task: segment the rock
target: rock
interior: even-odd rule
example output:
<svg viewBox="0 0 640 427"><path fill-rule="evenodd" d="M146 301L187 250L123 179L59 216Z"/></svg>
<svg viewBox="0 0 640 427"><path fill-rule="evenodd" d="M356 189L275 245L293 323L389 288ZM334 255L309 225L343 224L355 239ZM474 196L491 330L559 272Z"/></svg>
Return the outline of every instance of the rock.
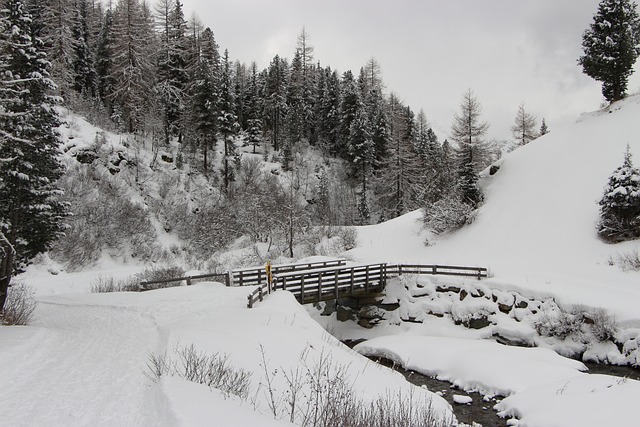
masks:
<svg viewBox="0 0 640 427"><path fill-rule="evenodd" d="M500 167L496 165L492 165L490 168L489 172L490 176L492 176L498 172L500 168Z"/></svg>
<svg viewBox="0 0 640 427"><path fill-rule="evenodd" d="M469 405L473 402L473 399L471 397L463 395L453 395L453 399L454 403L458 404L462 404Z"/></svg>
<svg viewBox="0 0 640 427"><path fill-rule="evenodd" d="M474 329L481 329L489 326L492 324L485 315L477 318L473 318L464 323L467 328Z"/></svg>
<svg viewBox="0 0 640 427"><path fill-rule="evenodd" d="M528 307L528 302L524 300L522 300L517 304L517 308L519 308L524 309Z"/></svg>
<svg viewBox="0 0 640 427"><path fill-rule="evenodd" d="M356 319L356 316L354 312L349 308L348 308L341 306L337 306L336 308L336 312L337 320L342 322Z"/></svg>
<svg viewBox="0 0 640 427"><path fill-rule="evenodd" d="M162 160L167 163L173 163L174 160L172 156L168 154L162 154L161 157Z"/></svg>
<svg viewBox="0 0 640 427"><path fill-rule="evenodd" d="M460 292L460 301L462 301L468 296L468 292L466 290L462 289Z"/></svg>
<svg viewBox="0 0 640 427"><path fill-rule="evenodd" d="M84 164L90 164L92 163L99 157L97 153L92 151L80 151L75 154L76 159L79 163Z"/></svg>
<svg viewBox="0 0 640 427"><path fill-rule="evenodd" d="M499 310L504 313L507 314L511 311L512 307L511 305L503 304L504 303L499 303L498 306Z"/></svg>

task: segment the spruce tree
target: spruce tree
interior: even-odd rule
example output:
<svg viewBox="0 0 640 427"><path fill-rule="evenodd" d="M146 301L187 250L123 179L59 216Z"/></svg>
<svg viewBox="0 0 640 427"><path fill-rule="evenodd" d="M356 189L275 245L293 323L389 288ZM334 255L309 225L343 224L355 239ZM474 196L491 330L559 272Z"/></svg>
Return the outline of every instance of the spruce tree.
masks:
<svg viewBox="0 0 640 427"><path fill-rule="evenodd" d="M220 58L217 44L210 28L206 28L201 35L201 53L198 57L191 83L188 91L190 95L190 119L194 129L197 141L196 145L202 150L204 173L208 174L209 164L214 156L210 155L214 149L219 132L220 86L219 82L220 76Z"/></svg>
<svg viewBox="0 0 640 427"><path fill-rule="evenodd" d="M55 183L64 171L59 158L60 139L56 128L61 125L55 108L59 100L51 94L55 86L49 75L49 66L41 39L34 37L31 26L32 20L22 0L6 0L0 13L1 26L0 39L0 104L0 201L0 232L4 237L0 244L2 260L0 275L0 312L2 309L13 273L22 270L37 254L47 251L64 230L63 218L67 215L67 205L59 201L60 192Z"/></svg>
<svg viewBox="0 0 640 427"><path fill-rule="evenodd" d="M624 158L623 165L617 168L610 177L602 198L599 202L600 208L600 219L597 225L598 234L607 242L616 242L635 239L640 237L640 169L633 166L628 145Z"/></svg>
<svg viewBox="0 0 640 427"><path fill-rule="evenodd" d="M544 118L543 117L539 133L541 135L539 136L543 136L550 132L549 131L548 127Z"/></svg>
<svg viewBox="0 0 640 427"><path fill-rule="evenodd" d="M229 61L228 50L225 50L222 62L222 67L220 81L219 115L218 118L220 128L218 128L223 139L224 148L223 171L224 189L228 190L229 184L235 180L234 168L232 163L233 159L236 155L236 148L234 142L231 137L237 133L239 129L237 117L234 113L235 108L234 93L231 84L232 80L230 63Z"/></svg>
<svg viewBox="0 0 640 427"><path fill-rule="evenodd" d="M603 0L599 3L598 10L590 27L584 32L582 44L584 53L577 61L582 67L584 73L598 81L602 82L602 93L605 99L611 103L623 99L625 95L629 78L633 72L633 67L640 52L638 45L640 41L639 21L635 2L628 0Z"/></svg>

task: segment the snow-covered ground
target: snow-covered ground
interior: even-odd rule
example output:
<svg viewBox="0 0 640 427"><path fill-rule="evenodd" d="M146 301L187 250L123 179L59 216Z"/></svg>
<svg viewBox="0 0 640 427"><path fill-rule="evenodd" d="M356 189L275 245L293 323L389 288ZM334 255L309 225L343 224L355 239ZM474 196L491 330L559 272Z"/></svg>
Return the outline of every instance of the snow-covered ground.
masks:
<svg viewBox="0 0 640 427"><path fill-rule="evenodd" d="M286 380L281 374L329 356L336 365L349 366L358 394L367 400L391 390L433 399L435 409L445 417L451 414L449 406L437 396L407 384L402 376L373 364L347 348L322 329L286 292L274 293L252 310L245 309L249 289L227 288L215 282L142 293L91 294L87 292L97 276L128 276L141 267L108 263L91 271L68 273L44 265L33 268L21 278L35 287L39 304L32 327L0 327L0 423L8 425L211 425L286 425L286 420L272 420L264 384L263 353L274 379L276 389L286 390ZM640 327L640 272L622 272L617 265L609 265L618 253L639 249L639 241L616 245L603 244L596 236L597 204L610 173L621 164L627 143L638 166L640 160L636 121L640 114L640 96L615 104L613 109L583 116L575 125L552 128L551 133L506 156L497 175L482 178L487 198L473 224L448 236L433 236L421 228L419 211L375 226L359 228L359 246L345 254L359 262L413 262L487 266L493 275L484 282L488 287L515 291L530 297L552 297L564 305L576 304L605 309L625 327ZM638 416L633 411L640 389L636 381L581 373L582 365L542 349L510 348L482 340L482 334L453 327L440 318L422 324L418 335L411 324L356 332L371 339L359 349L366 354L383 354L413 369L441 376L465 388L510 395L495 407L505 416L516 416L512 426L568 426L635 425ZM177 346L192 344L202 351L227 353L233 366L251 372L252 402L229 397L207 387L166 376L157 384L144 375L150 354L171 354ZM354 335L353 331L331 331Z"/></svg>
<svg viewBox="0 0 640 427"><path fill-rule="evenodd" d="M274 420L270 413L262 356L264 352L268 373L279 372L272 379L278 400L284 399L287 386L283 373L289 374L304 366L314 368L321 360L333 365L332 369L345 368L359 398L370 400L389 394L413 395L416 401L431 401L434 410L444 418L452 418L449 405L439 396L408 384L401 375L369 361L346 347L322 329L288 293L273 294L256 308L247 310L246 303L250 288L228 288L218 283L206 283L139 293L120 293L98 294L76 292L77 275L62 273L55 277L59 286L54 295L40 295L33 325L28 327L0 327L0 402L0 419L3 425L20 426L46 425L53 426L180 426L217 425L224 426L287 425L283 420ZM227 396L206 386L173 377L165 377L156 384L146 376L150 355L173 354L175 348L192 345L200 352L225 354L234 368L251 372L250 400L246 401ZM30 274L30 282L38 286L47 282L49 277L43 272Z"/></svg>

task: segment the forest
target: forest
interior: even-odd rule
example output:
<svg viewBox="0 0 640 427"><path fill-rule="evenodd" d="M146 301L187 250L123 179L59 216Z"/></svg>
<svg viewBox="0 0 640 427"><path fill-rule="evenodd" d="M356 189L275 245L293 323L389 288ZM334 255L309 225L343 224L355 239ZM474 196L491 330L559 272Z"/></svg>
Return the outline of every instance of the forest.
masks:
<svg viewBox="0 0 640 427"><path fill-rule="evenodd" d="M180 0L102 2L98 0L6 0L2 18L2 30L5 109L3 131L8 143L2 144L3 173L8 184L2 188L7 201L18 196L20 188L35 193L22 177L43 173L41 200L7 202L4 218L13 216L4 234L16 249L18 266L27 264L35 255L49 249L63 263L79 268L96 260L104 247L131 246L132 257L159 260L157 251L150 249L157 234L151 217L159 220L165 232L178 234L196 260L207 259L242 236L268 244L268 252L295 258L296 245L316 227L332 230L337 226L374 224L423 208L425 224L439 234L469 223L483 200L478 174L508 150L527 143L548 131L544 119L539 131L534 117L520 104L513 128L514 141L487 141L488 123L482 119L482 106L470 88L462 94L459 112L454 115L449 140L439 141L422 109L417 113L384 83L382 68L373 56L358 70L339 71L315 58L310 34L302 27L291 59L276 55L265 68L233 60L230 52L217 44L213 29L204 27L196 15L186 19ZM20 121L32 124L46 134L45 147L50 153L60 148L59 125L70 127L58 114L62 107L106 131L121 135L129 151L104 170L97 167L98 151L67 151L73 162L47 157L49 165L36 156L30 164L16 165L28 138ZM163 190L144 195L142 204L132 199L131 188L141 189L151 181L162 181ZM37 236L21 240L17 237L41 225L43 218L49 225ZM96 131L94 146L98 148L106 142L104 134ZM168 164L174 173L153 176ZM141 162L146 161L147 178L141 177ZM19 94L20 104L11 105L12 94ZM142 151L152 153L148 162L140 157ZM39 106L26 112L20 105Z"/></svg>

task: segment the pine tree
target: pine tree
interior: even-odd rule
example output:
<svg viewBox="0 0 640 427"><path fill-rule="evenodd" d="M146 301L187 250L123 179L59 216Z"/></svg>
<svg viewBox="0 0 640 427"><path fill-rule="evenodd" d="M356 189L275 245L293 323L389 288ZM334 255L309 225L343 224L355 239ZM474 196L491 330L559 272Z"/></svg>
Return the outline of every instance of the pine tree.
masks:
<svg viewBox="0 0 640 427"><path fill-rule="evenodd" d="M623 99L625 95L629 78L633 72L633 67L640 52L638 45L640 41L640 24L635 2L628 0L603 0L599 3L598 10L590 27L584 32L582 44L584 54L577 61L582 67L584 73L598 81L602 82L602 93L605 99L611 103Z"/></svg>
<svg viewBox="0 0 640 427"><path fill-rule="evenodd" d="M205 174L208 174L210 159L209 153L213 152L219 132L220 124L219 120L220 114L220 58L217 44L210 28L206 28L200 38L201 53L198 57L191 84L188 90L190 97L190 119L195 129L197 144L202 151L204 159L203 164Z"/></svg>
<svg viewBox="0 0 640 427"><path fill-rule="evenodd" d="M92 54L90 50L89 43L90 34L89 27L89 7L86 0L77 0L72 21L72 26L73 48L74 53L73 60L73 89L78 93L91 98L95 98L97 85L97 77Z"/></svg>
<svg viewBox="0 0 640 427"><path fill-rule="evenodd" d="M47 58L51 64L51 76L58 86L58 91L64 96L74 85L74 77L75 43L72 29L74 13L70 0L35 0L30 3L29 12L36 20L36 24L33 28L34 34L42 40L47 54Z"/></svg>
<svg viewBox="0 0 640 427"><path fill-rule="evenodd" d="M355 119L357 112L363 108L360 98L360 93L353 75L351 71L347 71L342 75L341 88L340 119L340 125L338 133L337 147L336 154L341 157L345 158L349 158L349 148L352 123ZM360 112L366 117L366 111Z"/></svg>
<svg viewBox="0 0 640 427"><path fill-rule="evenodd" d="M537 123L536 122L535 117L525 111L524 103L521 103L518 109L514 124L511 128L512 133L514 138L520 146L525 145L539 136L536 132Z"/></svg>
<svg viewBox="0 0 640 427"><path fill-rule="evenodd" d="M390 132L387 152L377 172L377 179L376 194L378 203L385 219L393 218L419 207L418 194L421 179L424 169L423 158L418 154L416 136L416 125L413 111L408 107L402 104L396 95L392 93L389 98L387 109L390 122Z"/></svg>
<svg viewBox="0 0 640 427"><path fill-rule="evenodd" d="M245 94L245 100L247 129L248 143L252 145L254 155L256 152L256 146L260 143L262 135L262 124L261 113L263 106L262 100L260 96L260 88L262 84L259 77L256 63L254 60L250 67L248 85Z"/></svg>
<svg viewBox="0 0 640 427"><path fill-rule="evenodd" d="M479 171L482 167L487 154L484 137L489 127L488 123L481 121L480 117L481 111L481 106L470 89L463 96L460 113L455 114L451 132L451 139L459 145L456 150L458 178L458 186L462 200L474 208L478 206L484 198L477 184Z"/></svg>
<svg viewBox="0 0 640 427"><path fill-rule="evenodd" d="M151 15L145 3L140 4L138 0L119 0L113 16L112 39L112 56L113 60L110 77L113 89L109 96L109 100L115 104L120 115L116 120L122 123L125 131L134 132L142 130L145 116L150 112L148 101L152 99L151 94L156 73L150 52L154 52L155 37Z"/></svg>
<svg viewBox="0 0 640 427"><path fill-rule="evenodd" d="M177 135L180 143L182 141L183 111L185 107L186 89L188 82L188 40L186 36L186 23L180 0L160 0L156 5L156 24L160 34L160 50L158 54L157 68L158 78L155 88L159 101L162 118L165 143L169 142L170 137Z"/></svg>
<svg viewBox="0 0 640 427"><path fill-rule="evenodd" d="M370 220L370 213L367 199L368 183L375 157L375 148L374 143L371 137L371 125L368 119L367 113L363 105L359 104L354 117L351 122L348 143L348 153L354 169L356 178L360 180L361 184L359 208L361 223L363 225L368 224Z"/></svg>
<svg viewBox="0 0 640 427"><path fill-rule="evenodd" d="M625 155L623 165L617 168L609 179L602 198L599 202L600 208L600 219L597 225L598 234L607 242L616 242L640 238L640 169L634 167L631 160L631 155L628 145Z"/></svg>
<svg viewBox="0 0 640 427"><path fill-rule="evenodd" d="M543 136L550 132L549 131L548 127L544 118L543 117L539 133L541 135L539 136Z"/></svg>
<svg viewBox="0 0 640 427"><path fill-rule="evenodd" d="M109 109L112 114L110 99L114 89L114 84L112 75L114 64L113 54L114 40L112 31L113 27L113 17L112 10L108 9L105 13L100 31L97 38L95 54L95 66L97 82L97 92L100 99Z"/></svg>
<svg viewBox="0 0 640 427"><path fill-rule="evenodd" d="M265 122L270 132L274 151L280 150L280 145L285 126L285 120L287 109L286 97L287 77L287 62L276 55L271 62L268 71L265 99Z"/></svg>
<svg viewBox="0 0 640 427"><path fill-rule="evenodd" d="M49 75L49 66L41 39L32 35L32 20L22 0L6 0L0 13L1 28L0 39L0 144L0 202L0 232L4 237L0 244L2 259L0 275L0 312L4 304L8 288L13 273L22 269L34 256L47 250L64 231L63 219L67 214L67 205L57 200L61 192L56 186L56 181L64 172L58 157L60 141L57 128L60 124L55 107L59 99L51 95L55 86Z"/></svg>
<svg viewBox="0 0 640 427"><path fill-rule="evenodd" d="M231 137L237 133L239 129L237 117L234 113L235 106L234 95L232 85L232 79L231 70L228 53L225 49L222 65L222 72L220 80L220 104L218 120L220 128L219 130L222 137L224 146L223 175L225 192L228 188L230 183L235 180L234 176L233 159L236 154L236 147Z"/></svg>

